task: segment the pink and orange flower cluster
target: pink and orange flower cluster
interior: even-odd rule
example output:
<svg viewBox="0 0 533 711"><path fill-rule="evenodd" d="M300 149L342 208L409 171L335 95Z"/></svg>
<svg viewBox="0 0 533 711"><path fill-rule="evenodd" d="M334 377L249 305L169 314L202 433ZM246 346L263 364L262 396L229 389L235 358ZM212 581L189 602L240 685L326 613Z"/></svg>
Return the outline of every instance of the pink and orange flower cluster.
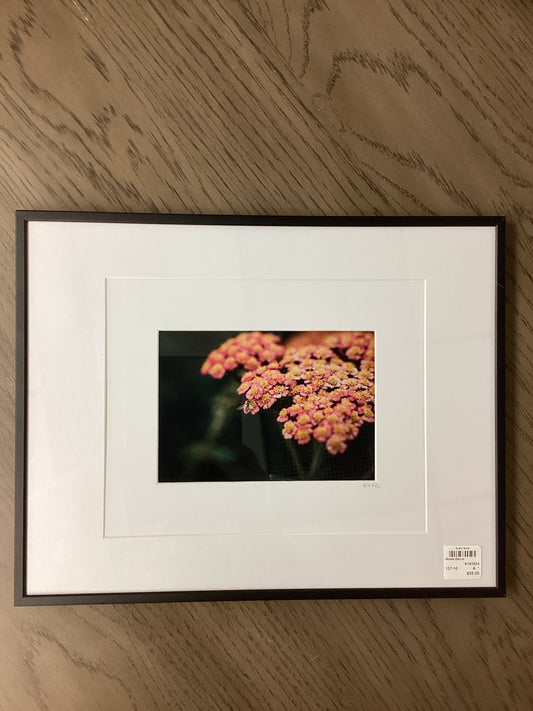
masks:
<svg viewBox="0 0 533 711"><path fill-rule="evenodd" d="M284 347L275 335L256 332L242 334L227 341L209 355L201 370L217 378L240 365L244 370L238 392L245 395L244 412L256 415L261 409L279 408L277 420L283 424L282 433L284 437L303 445L314 439L325 444L328 452L334 455L346 451L347 442L357 437L363 422L374 422L374 338L372 332L343 332L324 334L320 343L314 335L311 343L302 343L302 333L294 345L289 341Z"/></svg>
<svg viewBox="0 0 533 711"><path fill-rule="evenodd" d="M273 334L257 332L243 333L236 337L229 339L218 348L209 354L201 369L201 374L208 374L217 379L221 378L229 371L234 370L240 366L248 371L254 371L262 364L271 362L282 356L284 351L279 338Z"/></svg>

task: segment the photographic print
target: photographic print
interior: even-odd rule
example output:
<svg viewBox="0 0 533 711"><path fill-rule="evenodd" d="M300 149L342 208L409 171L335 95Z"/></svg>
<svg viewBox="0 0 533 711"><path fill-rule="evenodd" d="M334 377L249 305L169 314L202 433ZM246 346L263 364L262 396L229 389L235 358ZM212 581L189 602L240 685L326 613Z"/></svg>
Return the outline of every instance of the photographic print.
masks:
<svg viewBox="0 0 533 711"><path fill-rule="evenodd" d="M188 481L309 480L374 480L374 333L366 331L261 332L161 331L159 335L159 437L158 482Z"/></svg>

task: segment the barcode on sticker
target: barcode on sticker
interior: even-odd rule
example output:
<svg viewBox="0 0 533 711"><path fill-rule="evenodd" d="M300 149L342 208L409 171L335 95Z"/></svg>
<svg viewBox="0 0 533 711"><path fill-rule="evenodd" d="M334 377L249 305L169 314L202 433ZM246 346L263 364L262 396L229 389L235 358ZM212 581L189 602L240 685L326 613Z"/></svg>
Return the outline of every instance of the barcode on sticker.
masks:
<svg viewBox="0 0 533 711"><path fill-rule="evenodd" d="M448 554L450 558L462 558L477 557L477 550L450 550Z"/></svg>
<svg viewBox="0 0 533 711"><path fill-rule="evenodd" d="M476 545L444 545L443 550L443 578L446 580L473 580L481 578L481 547Z"/></svg>

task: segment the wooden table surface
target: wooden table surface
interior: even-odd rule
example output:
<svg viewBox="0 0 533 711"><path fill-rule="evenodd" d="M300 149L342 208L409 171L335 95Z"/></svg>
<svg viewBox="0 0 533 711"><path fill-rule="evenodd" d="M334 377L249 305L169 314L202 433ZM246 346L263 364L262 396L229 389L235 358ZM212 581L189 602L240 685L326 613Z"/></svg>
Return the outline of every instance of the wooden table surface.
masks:
<svg viewBox="0 0 533 711"><path fill-rule="evenodd" d="M157 709L373 709L520 709L533 709L533 602L532 353L533 78L532 49L533 3L529 0L376 0L145 0L3 0L0 27L0 448L0 708L8 710ZM507 215L507 369L508 595L507 599L312 601L124 605L27 609L13 607L14 374L15 362L14 209L325 215Z"/></svg>

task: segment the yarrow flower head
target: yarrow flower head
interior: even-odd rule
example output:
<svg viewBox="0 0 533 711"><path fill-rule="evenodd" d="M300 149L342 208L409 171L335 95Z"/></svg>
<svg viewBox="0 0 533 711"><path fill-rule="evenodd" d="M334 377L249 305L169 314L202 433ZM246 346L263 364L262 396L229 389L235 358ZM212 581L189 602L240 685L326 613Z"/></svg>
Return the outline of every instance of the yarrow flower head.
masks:
<svg viewBox="0 0 533 711"><path fill-rule="evenodd" d="M284 437L294 439L298 442L308 441L311 437L320 442L324 442L329 453L334 455L346 451L348 441L355 438L364 422L374 422L373 352L370 347L371 334L342 334L342 337L329 337L324 345L287 348L281 363L286 373L286 382L293 402L280 411L277 420L284 424L282 432ZM345 360L349 348L359 348L352 351L353 359ZM365 369L356 367L363 362L364 357Z"/></svg>
<svg viewBox="0 0 533 711"><path fill-rule="evenodd" d="M325 444L327 451L334 456L347 450L347 442L356 437L364 422L374 422L374 338L372 332L341 332L325 334L322 342L302 343L292 346L289 340L285 348L274 335L256 332L231 339L210 354L201 371L217 378L240 365L245 369L237 392L245 396L244 413L256 414L262 409L279 408L277 419L283 426L282 436L304 445L314 439Z"/></svg>
<svg viewBox="0 0 533 711"><path fill-rule="evenodd" d="M248 371L256 370L261 364L270 362L281 356L284 351L279 338L273 334L257 332L243 333L226 341L218 348L209 354L201 369L201 374L208 374L217 379L221 378L229 371L234 370L240 366Z"/></svg>

